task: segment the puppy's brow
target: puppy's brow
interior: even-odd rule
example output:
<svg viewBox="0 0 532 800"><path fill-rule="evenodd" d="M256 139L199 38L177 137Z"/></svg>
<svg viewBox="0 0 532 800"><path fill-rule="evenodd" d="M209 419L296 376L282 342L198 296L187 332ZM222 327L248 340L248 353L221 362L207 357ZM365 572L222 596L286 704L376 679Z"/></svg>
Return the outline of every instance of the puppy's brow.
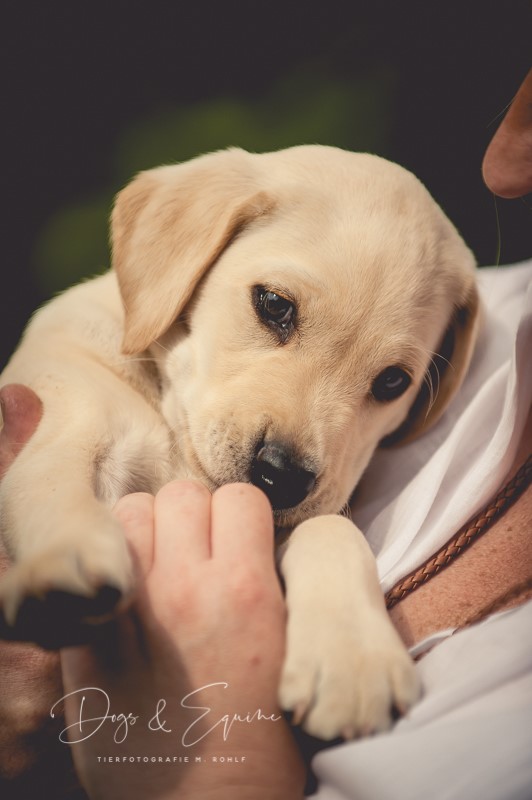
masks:
<svg viewBox="0 0 532 800"><path fill-rule="evenodd" d="M327 285L325 281L309 268L289 262L280 261L275 263L261 265L261 273L267 278L267 282L272 285L274 284L280 288L286 286L293 281L302 282L306 287L315 288L323 291L327 289Z"/></svg>

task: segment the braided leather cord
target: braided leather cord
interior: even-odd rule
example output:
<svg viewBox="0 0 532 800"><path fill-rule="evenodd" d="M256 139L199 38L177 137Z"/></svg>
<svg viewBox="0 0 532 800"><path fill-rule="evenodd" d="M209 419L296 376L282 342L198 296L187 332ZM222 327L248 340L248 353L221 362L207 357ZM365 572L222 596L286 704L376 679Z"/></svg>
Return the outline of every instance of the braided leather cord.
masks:
<svg viewBox="0 0 532 800"><path fill-rule="evenodd" d="M484 534L526 490L532 481L532 455L530 455L514 477L502 488L493 501L474 518L463 526L441 549L420 567L398 582L385 596L387 608L390 609L406 596L436 575Z"/></svg>

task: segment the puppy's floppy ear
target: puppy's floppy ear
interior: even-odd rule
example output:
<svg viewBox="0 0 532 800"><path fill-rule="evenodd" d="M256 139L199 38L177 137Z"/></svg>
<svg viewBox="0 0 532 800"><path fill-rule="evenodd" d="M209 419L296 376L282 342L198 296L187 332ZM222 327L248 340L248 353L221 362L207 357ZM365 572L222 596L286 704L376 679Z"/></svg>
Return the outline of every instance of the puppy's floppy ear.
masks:
<svg viewBox="0 0 532 800"><path fill-rule="evenodd" d="M436 353L433 357L423 383L405 421L398 429L381 441L380 445L385 447L409 442L423 433L438 420L459 388L467 371L475 345L481 316L479 295L476 285L472 282L465 300L453 313L446 331Z"/></svg>
<svg viewBox="0 0 532 800"><path fill-rule="evenodd" d="M270 210L274 204L271 196L259 188L252 162L253 156L237 148L210 154L176 166L162 167L142 173L117 196L111 223L113 266L116 272L125 310L125 329L122 352L130 354L142 351L166 331L188 303L199 281L240 230L248 223Z"/></svg>

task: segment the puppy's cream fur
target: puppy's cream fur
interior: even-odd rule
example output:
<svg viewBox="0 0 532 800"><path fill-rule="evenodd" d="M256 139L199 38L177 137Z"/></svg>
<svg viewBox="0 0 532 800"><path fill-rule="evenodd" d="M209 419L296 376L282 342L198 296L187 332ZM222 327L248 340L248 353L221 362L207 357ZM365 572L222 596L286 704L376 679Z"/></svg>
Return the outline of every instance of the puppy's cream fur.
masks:
<svg viewBox="0 0 532 800"><path fill-rule="evenodd" d="M392 705L407 709L419 692L412 666L386 614L373 560L363 536L346 518L339 516L379 442L392 434L416 436L437 420L459 386L470 359L479 315L473 257L449 221L416 178L400 167L375 157L313 145L258 156L234 149L141 174L118 197L112 220L113 270L58 297L36 314L0 382L29 384L44 401L44 419L0 485L3 535L16 562L0 589L6 616L15 623L20 602L54 588L90 595L103 583L129 590L132 570L122 532L107 507L132 490L154 491L172 477L197 477L213 489L227 482L247 480L258 439L288 442L306 468L317 474L316 486L296 508L276 513L278 526L295 530L281 548L289 614L287 654L280 701L304 719L308 731L326 738L368 732L389 726ZM298 310L294 334L282 345L259 320L251 295L257 284L292 299ZM397 400L379 404L370 392L375 377L390 365L400 365L412 375L411 387ZM429 367L444 341L439 375L430 376Z"/></svg>

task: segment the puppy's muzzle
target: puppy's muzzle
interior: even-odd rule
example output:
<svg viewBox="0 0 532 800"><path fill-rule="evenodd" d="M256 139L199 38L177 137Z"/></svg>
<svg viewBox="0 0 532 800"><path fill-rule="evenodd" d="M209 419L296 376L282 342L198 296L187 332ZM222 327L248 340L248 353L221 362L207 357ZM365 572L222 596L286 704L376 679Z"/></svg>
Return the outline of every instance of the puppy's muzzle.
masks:
<svg viewBox="0 0 532 800"><path fill-rule="evenodd" d="M251 482L265 493L269 499L274 510L282 510L295 507L309 495L316 483L316 474L305 469L295 458L288 449L281 444L273 442L260 442L251 465L250 476Z"/></svg>

